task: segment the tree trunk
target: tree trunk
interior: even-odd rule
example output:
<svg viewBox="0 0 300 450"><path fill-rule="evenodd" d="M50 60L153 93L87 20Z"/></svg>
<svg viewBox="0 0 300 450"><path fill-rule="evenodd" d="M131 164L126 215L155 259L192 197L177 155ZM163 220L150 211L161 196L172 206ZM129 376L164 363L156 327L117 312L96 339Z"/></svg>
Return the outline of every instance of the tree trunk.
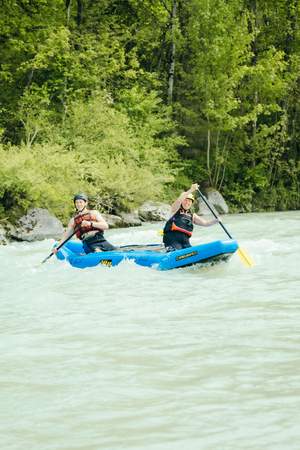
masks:
<svg viewBox="0 0 300 450"><path fill-rule="evenodd" d="M174 77L175 71L175 55L176 51L175 38L175 33L176 23L175 25L177 10L177 0L173 0L171 15L171 50L170 65L169 69L168 86L168 104L171 105L173 101Z"/></svg>
<svg viewBox="0 0 300 450"><path fill-rule="evenodd" d="M285 51L286 55L286 59L288 59L290 54L292 53L292 49L294 44L296 31L297 31L297 18L298 4L298 0L287 0L286 5L287 10L288 28L286 35Z"/></svg>
<svg viewBox="0 0 300 450"><path fill-rule="evenodd" d="M83 5L82 0L77 0L77 25L80 26L82 21L83 13Z"/></svg>
<svg viewBox="0 0 300 450"><path fill-rule="evenodd" d="M65 4L66 8L67 18L67 25L69 24L70 16L71 4L71 0L66 0Z"/></svg>

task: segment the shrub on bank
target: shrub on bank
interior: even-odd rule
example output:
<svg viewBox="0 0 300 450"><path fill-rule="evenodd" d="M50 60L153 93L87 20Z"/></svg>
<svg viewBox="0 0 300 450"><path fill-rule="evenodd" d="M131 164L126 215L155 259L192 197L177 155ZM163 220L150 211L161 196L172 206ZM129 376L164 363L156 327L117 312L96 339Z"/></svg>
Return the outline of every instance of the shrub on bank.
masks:
<svg viewBox="0 0 300 450"><path fill-rule="evenodd" d="M43 141L32 145L0 146L0 157L2 162L0 170L0 216L16 219L30 207L45 207L65 222L73 210L72 197L75 192L86 191L91 199L91 206L99 209L104 212L113 212L130 210L147 199L162 199L165 183L173 179L174 170L170 169L170 162L175 159L176 137L168 136L158 138L158 135L167 123L167 119L162 116L157 126L147 127L147 120L152 121L156 111L148 111L148 116L143 116L144 127L134 127L126 113L115 108L102 95L95 95L89 102L78 101L71 104L64 122L54 128L44 123ZM153 110L157 106L153 99ZM52 131L47 137L47 129Z"/></svg>

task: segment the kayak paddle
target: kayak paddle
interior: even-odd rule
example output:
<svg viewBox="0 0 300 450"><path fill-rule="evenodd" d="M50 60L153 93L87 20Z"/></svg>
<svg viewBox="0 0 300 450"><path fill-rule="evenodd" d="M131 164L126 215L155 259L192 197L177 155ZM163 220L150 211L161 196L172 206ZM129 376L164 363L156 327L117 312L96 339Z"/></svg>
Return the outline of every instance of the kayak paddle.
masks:
<svg viewBox="0 0 300 450"><path fill-rule="evenodd" d="M66 239L57 247L55 248L58 250L73 237L76 233L78 229L77 226L76 228L72 234ZM44 263L54 255L53 251L40 263L42 264Z"/></svg>
<svg viewBox="0 0 300 450"><path fill-rule="evenodd" d="M211 206L209 204L207 200L204 195L203 195L199 189L197 189L201 198L212 213L217 220L218 218L218 222L230 239L234 239L232 237L222 222L215 213ZM254 263L250 256L249 256L245 250L242 250L239 246L237 252L237 253L244 264L248 267L253 267Z"/></svg>

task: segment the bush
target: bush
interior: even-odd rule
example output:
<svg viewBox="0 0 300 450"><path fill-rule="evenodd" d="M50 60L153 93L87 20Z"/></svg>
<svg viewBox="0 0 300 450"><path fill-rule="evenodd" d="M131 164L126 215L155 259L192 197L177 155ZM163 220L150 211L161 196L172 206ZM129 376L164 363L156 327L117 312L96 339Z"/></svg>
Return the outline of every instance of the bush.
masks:
<svg viewBox="0 0 300 450"><path fill-rule="evenodd" d="M65 219L70 213L72 206L70 199L75 191L78 190L80 181L82 189L87 188L87 183L84 183L80 164L76 159L75 155L65 152L60 146L41 145L37 145L30 148L24 146L18 147L0 148L0 157L3 163L0 169L0 214L15 219L26 212L31 207L43 207L48 209L62 219Z"/></svg>
<svg viewBox="0 0 300 450"><path fill-rule="evenodd" d="M65 145L78 156L84 168L84 180L88 183L89 191L99 208L105 209L107 204L112 212L116 212L121 209L130 210L145 200L162 198L165 183L172 181L175 171L171 169L170 163L177 157L175 149L179 140L172 133L169 120L162 108L160 114L157 110L157 99L150 95L143 115L136 117L132 122L131 112L127 113L120 107L115 107L111 98L100 94L95 94L93 98L87 102L78 101L71 104L62 134L64 135ZM168 136L157 137L164 130L169 130ZM138 97L131 100L138 102ZM157 116L155 122L153 116Z"/></svg>
<svg viewBox="0 0 300 450"><path fill-rule="evenodd" d="M178 139L171 134L169 119L163 116L153 124L153 115L158 113L155 106L158 102L150 96L148 103L153 101L153 111L149 108L142 118L144 125L151 122L153 126L138 127L133 125L125 112L117 109L105 96L98 94L88 101L77 101L70 105L68 114L63 124L52 134L47 143L0 148L0 157L3 162L0 172L0 213L16 217L26 212L29 207L45 207L65 222L72 212L73 204L71 200L75 192L84 191L91 197L91 206L95 206L104 212L117 212L121 210L131 210L139 204L148 199L162 199L165 184L173 180L176 169L172 169L170 164L176 157L175 147ZM158 138L158 133L163 130L164 124L169 131L168 135Z"/></svg>

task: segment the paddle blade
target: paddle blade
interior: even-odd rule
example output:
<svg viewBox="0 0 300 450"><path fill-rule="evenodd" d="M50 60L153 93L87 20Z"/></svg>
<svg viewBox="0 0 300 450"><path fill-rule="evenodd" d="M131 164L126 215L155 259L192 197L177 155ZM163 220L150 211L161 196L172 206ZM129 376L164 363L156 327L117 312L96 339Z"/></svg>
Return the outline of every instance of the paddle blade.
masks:
<svg viewBox="0 0 300 450"><path fill-rule="evenodd" d="M242 249L239 247L237 251L237 253L239 256L241 260L244 264L245 266L249 267L253 267L255 265L254 262L248 253L243 249Z"/></svg>
<svg viewBox="0 0 300 450"><path fill-rule="evenodd" d="M53 256L53 253L49 254L42 262L41 260L41 264L45 263L45 262Z"/></svg>

